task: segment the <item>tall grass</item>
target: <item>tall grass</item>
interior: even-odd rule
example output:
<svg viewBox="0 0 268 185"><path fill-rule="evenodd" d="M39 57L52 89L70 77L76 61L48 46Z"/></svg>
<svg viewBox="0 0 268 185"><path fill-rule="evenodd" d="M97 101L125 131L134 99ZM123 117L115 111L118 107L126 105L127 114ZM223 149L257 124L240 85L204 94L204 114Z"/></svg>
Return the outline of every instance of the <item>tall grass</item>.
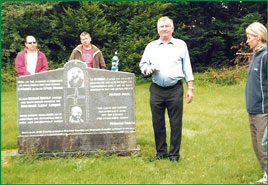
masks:
<svg viewBox="0 0 268 185"><path fill-rule="evenodd" d="M184 104L183 127L183 132L181 150L181 158L178 164L171 163L169 160L163 160L150 163L149 159L155 156L155 150L154 139L149 102L149 89L150 83L138 84L136 87L136 126L137 144L140 145L142 153L140 157L135 155L127 157L109 156L100 155L89 158L62 158L40 159L31 156L14 158L8 157L2 163L2 184L9 184L107 184L247 184L256 180L263 175L252 149L244 96L245 81L242 80L234 85L225 85L221 86L213 83L204 85L203 81L198 81L202 75L197 73L194 92L195 94L194 101L190 104ZM2 154L8 151L8 149L17 149L17 138L18 134L17 125L17 118L16 91L2 93ZM166 117L167 123L167 139L169 144L170 130L168 122L168 117Z"/></svg>

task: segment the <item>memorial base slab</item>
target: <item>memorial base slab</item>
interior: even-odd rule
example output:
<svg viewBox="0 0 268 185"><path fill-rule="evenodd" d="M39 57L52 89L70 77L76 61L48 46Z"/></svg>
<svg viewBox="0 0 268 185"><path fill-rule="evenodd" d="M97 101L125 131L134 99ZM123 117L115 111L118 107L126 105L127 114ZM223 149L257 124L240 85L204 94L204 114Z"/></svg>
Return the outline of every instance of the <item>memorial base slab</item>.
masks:
<svg viewBox="0 0 268 185"><path fill-rule="evenodd" d="M97 154L102 152L106 155L111 155L115 154L121 156L126 156L134 154L140 155L140 148L136 144L136 132L129 132L127 133L107 133L73 134L51 135L40 135L18 136L18 155L32 154L42 156L56 156L60 157L73 156L89 156Z"/></svg>

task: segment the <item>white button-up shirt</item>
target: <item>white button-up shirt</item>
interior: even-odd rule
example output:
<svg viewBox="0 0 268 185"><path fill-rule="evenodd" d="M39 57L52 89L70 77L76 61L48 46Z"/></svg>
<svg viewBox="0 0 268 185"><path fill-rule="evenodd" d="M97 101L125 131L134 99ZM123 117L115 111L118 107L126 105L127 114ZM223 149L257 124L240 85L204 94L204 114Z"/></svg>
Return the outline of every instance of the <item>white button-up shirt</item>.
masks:
<svg viewBox="0 0 268 185"><path fill-rule="evenodd" d="M191 66L190 59L186 43L182 40L176 39L172 37L169 43L163 43L160 39L153 41L146 46L145 50L139 65L142 73L144 74L144 70L149 66L153 65L160 71L155 71L152 76L152 81L158 85L163 87L167 87L175 85L180 79L185 78L186 82L195 80L194 79Z"/></svg>

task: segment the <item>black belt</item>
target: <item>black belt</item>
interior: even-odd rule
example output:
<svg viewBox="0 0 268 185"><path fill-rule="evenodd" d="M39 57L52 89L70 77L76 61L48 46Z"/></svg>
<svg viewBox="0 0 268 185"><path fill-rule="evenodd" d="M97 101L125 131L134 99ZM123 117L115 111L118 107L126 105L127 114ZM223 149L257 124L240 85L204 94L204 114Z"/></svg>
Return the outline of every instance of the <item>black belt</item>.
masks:
<svg viewBox="0 0 268 185"><path fill-rule="evenodd" d="M164 89L170 89L178 85L182 85L182 79L180 80L178 80L178 82L172 86L163 87L158 85L156 83L152 83L154 84L158 87Z"/></svg>

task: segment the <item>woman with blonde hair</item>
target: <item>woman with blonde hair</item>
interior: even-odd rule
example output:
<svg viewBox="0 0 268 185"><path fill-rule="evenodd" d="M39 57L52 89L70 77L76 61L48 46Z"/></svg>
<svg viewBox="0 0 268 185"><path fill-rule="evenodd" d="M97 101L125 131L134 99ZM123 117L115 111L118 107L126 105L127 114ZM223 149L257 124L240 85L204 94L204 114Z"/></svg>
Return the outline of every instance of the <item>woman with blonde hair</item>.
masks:
<svg viewBox="0 0 268 185"><path fill-rule="evenodd" d="M262 146L262 140L265 130L267 126L267 30L265 26L258 22L254 22L247 27L246 31L247 39L247 43L254 53L252 57L248 72L248 79L246 87L246 102L247 110L249 117L250 126L253 148L262 169L265 172L263 178L256 182L267 184L267 148Z"/></svg>

